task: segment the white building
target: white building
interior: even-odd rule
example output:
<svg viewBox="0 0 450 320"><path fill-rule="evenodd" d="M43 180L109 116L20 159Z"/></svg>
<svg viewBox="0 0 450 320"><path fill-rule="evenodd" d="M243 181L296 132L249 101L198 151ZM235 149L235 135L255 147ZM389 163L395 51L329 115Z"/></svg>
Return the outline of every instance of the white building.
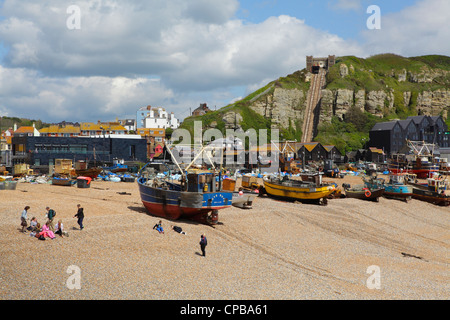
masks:
<svg viewBox="0 0 450 320"><path fill-rule="evenodd" d="M169 114L164 108L160 107L156 108L152 108L150 105L146 107L141 108L137 111L136 124L137 128L163 128L165 129L170 128L174 129L179 128L180 122L175 116L173 112Z"/></svg>

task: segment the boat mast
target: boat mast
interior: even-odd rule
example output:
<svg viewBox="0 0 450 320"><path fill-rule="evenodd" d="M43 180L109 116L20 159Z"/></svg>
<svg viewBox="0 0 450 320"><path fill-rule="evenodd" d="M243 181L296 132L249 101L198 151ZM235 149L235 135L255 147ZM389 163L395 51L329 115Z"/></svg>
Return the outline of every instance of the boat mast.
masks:
<svg viewBox="0 0 450 320"><path fill-rule="evenodd" d="M169 153L170 154L172 159L175 163L180 171L183 177L185 175L183 170L182 170L180 166L176 160L176 159L173 155L169 147L166 143L165 141L164 144L166 148L166 149Z"/></svg>

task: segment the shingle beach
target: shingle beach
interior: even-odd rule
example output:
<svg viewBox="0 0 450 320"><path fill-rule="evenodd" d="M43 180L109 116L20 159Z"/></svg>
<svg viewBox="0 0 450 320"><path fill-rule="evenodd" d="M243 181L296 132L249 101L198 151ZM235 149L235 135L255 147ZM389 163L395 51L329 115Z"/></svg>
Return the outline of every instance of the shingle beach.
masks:
<svg viewBox="0 0 450 320"><path fill-rule="evenodd" d="M193 300L197 299L224 300L383 299L450 299L449 249L450 245L450 209L415 200L406 202L381 198L378 203L352 199L331 199L326 206L280 201L265 197L256 198L252 209L246 210L233 207L219 211L219 224L212 227L184 220L172 221L148 215L141 203L137 183L93 181L90 188L65 187L46 184L19 183L16 190L0 190L0 300L31 299L52 299L75 300L104 299ZM30 206L28 218L36 217L40 223L44 223L45 206L52 208L58 213L54 221L61 220L70 236L42 241L20 231L20 215L26 205ZM80 288L70 288L68 282L74 266L80 270ZM79 230L76 219L77 204L81 204L85 211L84 230ZM369 288L373 267L378 271L379 288ZM201 234L207 234L206 257L202 257L199 244ZM152 229L160 219L165 230L163 235ZM183 235L169 229L171 225L180 226L187 234ZM353 177L335 181L340 185Z"/></svg>

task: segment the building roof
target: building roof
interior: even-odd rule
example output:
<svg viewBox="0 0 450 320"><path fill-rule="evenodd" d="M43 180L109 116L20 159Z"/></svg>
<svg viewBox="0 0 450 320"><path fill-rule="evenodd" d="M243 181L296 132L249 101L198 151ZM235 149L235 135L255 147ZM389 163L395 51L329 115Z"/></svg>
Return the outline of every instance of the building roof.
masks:
<svg viewBox="0 0 450 320"><path fill-rule="evenodd" d="M61 127L58 125L50 125L49 127L43 128L40 131L39 129L40 133L52 134L63 133L74 133L79 134L80 132L81 131L79 126L70 125L66 125L62 127Z"/></svg>
<svg viewBox="0 0 450 320"><path fill-rule="evenodd" d="M375 147L369 147L369 149L372 153L376 153L383 154L383 150Z"/></svg>
<svg viewBox="0 0 450 320"><path fill-rule="evenodd" d="M422 115L418 116L410 116L406 119L412 119L415 124L420 124L425 118L429 118L430 117L425 115Z"/></svg>
<svg viewBox="0 0 450 320"><path fill-rule="evenodd" d="M301 143L299 146L300 148L304 146L309 152L310 152L316 148L320 143L318 142L310 142L306 143Z"/></svg>
<svg viewBox="0 0 450 320"><path fill-rule="evenodd" d="M34 127L30 126L22 126L18 128L15 132L16 133L25 133L34 132Z"/></svg>
<svg viewBox="0 0 450 320"><path fill-rule="evenodd" d="M333 145L323 145L323 146L327 152L331 151L333 148L337 148Z"/></svg>
<svg viewBox="0 0 450 320"><path fill-rule="evenodd" d="M126 128L119 124L115 123L95 123L85 122L80 124L80 130L85 131L126 131Z"/></svg>
<svg viewBox="0 0 450 320"><path fill-rule="evenodd" d="M142 136L159 136L164 137L165 135L165 129L163 128L139 128L136 130L137 134L138 134Z"/></svg>
<svg viewBox="0 0 450 320"><path fill-rule="evenodd" d="M395 121L383 122L376 123L370 131L389 131L393 129L394 127L398 122L396 119Z"/></svg>
<svg viewBox="0 0 450 320"><path fill-rule="evenodd" d="M413 120L411 119L408 119L404 120L398 120L398 122L402 128L402 129L406 129L411 122L413 122Z"/></svg>

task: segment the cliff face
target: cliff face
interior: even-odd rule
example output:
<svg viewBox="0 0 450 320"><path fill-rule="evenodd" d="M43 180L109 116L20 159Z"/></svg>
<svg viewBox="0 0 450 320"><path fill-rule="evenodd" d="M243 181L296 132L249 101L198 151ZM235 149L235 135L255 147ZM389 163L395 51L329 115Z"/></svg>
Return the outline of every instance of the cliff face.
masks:
<svg viewBox="0 0 450 320"><path fill-rule="evenodd" d="M394 97L394 91L370 91L360 90L356 91L347 89L335 89L337 90L323 89L322 94L320 121L330 121L334 115L343 120L348 109L354 106L358 107L361 111L366 111L380 118L395 112ZM435 91L424 91L417 94L416 102L412 100L412 91L399 92L403 98L400 102L402 107L411 107L414 103L417 114L430 115L441 115L446 119L448 116L448 109L450 105L450 90L444 89L439 89Z"/></svg>
<svg viewBox="0 0 450 320"><path fill-rule="evenodd" d="M256 101L251 102L250 107L252 109L259 114L262 115L266 118L271 119L272 123L272 128L287 128L290 126L294 127L296 119L302 119L304 116L304 111L306 108L306 93L303 91L296 88L292 89L279 88L274 89L272 93L266 95Z"/></svg>
<svg viewBox="0 0 450 320"><path fill-rule="evenodd" d="M380 55L366 59L361 59L353 57L346 57L338 58L336 64L329 72L326 86L322 91L319 119L320 122L330 122L333 116L343 120L347 111L354 106L379 118L384 118L388 116L421 115L441 115L446 119L450 110L450 57L430 56L411 58L405 58L393 55ZM281 86L265 95L261 96L255 101L251 101L249 105L256 112L272 121L272 127L287 128L296 120L303 121L306 106L307 90L303 85L298 88L285 87ZM309 81L311 75L305 74L303 78L305 82Z"/></svg>

